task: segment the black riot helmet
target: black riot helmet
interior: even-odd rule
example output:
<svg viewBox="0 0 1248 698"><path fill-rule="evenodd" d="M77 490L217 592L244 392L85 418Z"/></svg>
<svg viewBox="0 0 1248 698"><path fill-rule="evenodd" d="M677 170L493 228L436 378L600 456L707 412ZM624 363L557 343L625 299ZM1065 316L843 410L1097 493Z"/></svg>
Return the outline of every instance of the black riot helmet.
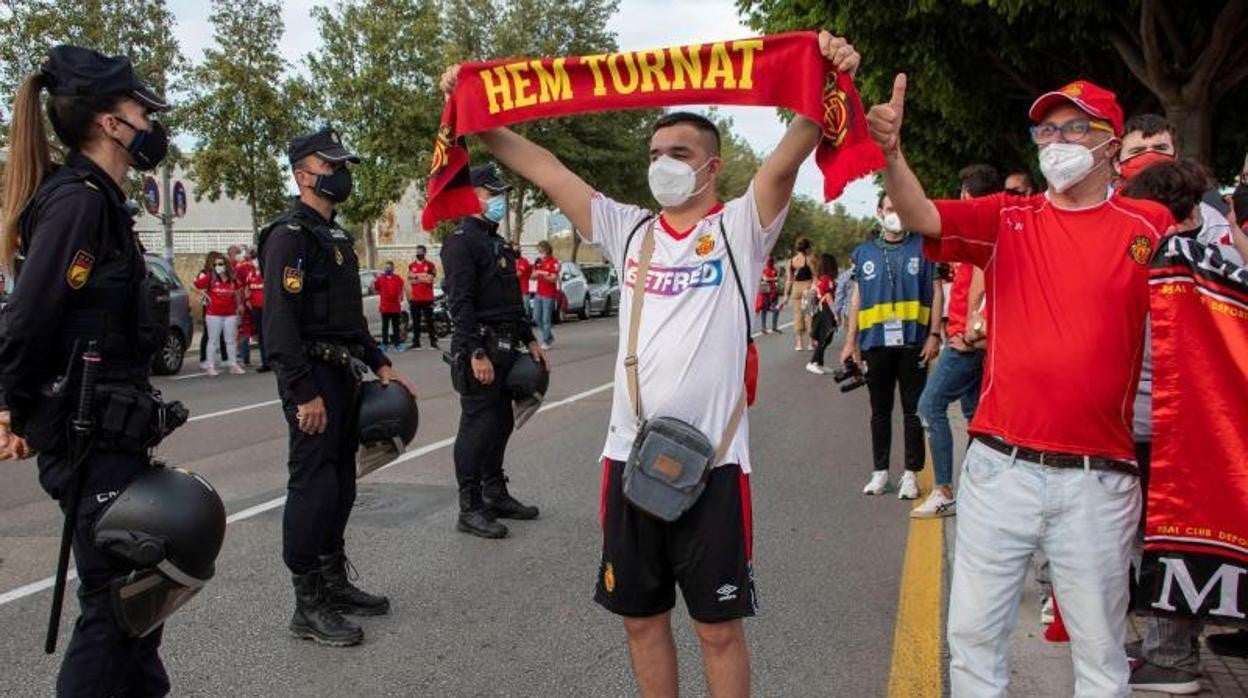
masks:
<svg viewBox="0 0 1248 698"><path fill-rule="evenodd" d="M546 366L532 358L527 352L517 353L515 360L504 381L504 386L514 403L514 428L519 429L539 410L549 386L549 372Z"/></svg>
<svg viewBox="0 0 1248 698"><path fill-rule="evenodd" d="M361 477L396 458L414 440L419 424L419 412L415 398L400 384L393 381L385 385L378 381L369 381L362 384L358 403L360 444L362 448L357 465L357 477Z"/></svg>
<svg viewBox="0 0 1248 698"><path fill-rule="evenodd" d="M215 573L215 561L224 540L226 517L222 500L209 483L198 474L157 464L154 468L133 482L110 503L97 520L92 531L96 546L133 563L138 570L113 581L111 594L118 623L135 638L149 633L198 592Z"/></svg>

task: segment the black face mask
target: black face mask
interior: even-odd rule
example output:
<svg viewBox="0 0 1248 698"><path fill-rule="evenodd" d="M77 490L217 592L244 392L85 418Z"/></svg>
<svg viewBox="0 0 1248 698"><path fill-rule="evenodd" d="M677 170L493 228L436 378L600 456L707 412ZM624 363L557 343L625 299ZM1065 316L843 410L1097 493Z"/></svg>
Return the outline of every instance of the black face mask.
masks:
<svg viewBox="0 0 1248 698"><path fill-rule="evenodd" d="M315 193L334 203L342 203L348 199L353 189L353 180L352 173L345 167L340 167L330 174L318 174L312 188Z"/></svg>
<svg viewBox="0 0 1248 698"><path fill-rule="evenodd" d="M149 171L154 169L167 157L169 143L167 131L159 121L152 121L150 130L140 130L120 116L114 115L117 120L125 124L135 131L135 136L125 148L130 155L135 168L142 171Z"/></svg>
<svg viewBox="0 0 1248 698"><path fill-rule="evenodd" d="M417 260L422 261L426 258L426 254L420 253L416 255Z"/></svg>

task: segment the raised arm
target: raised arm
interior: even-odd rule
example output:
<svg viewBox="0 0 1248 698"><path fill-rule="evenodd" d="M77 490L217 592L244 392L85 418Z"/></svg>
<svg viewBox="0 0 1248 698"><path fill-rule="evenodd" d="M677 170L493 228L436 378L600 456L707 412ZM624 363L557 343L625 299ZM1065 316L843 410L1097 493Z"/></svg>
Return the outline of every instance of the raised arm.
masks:
<svg viewBox="0 0 1248 698"><path fill-rule="evenodd" d="M776 147L757 172L754 179L754 193L761 224L766 228L772 223L790 201L800 166L810 155L818 144L822 135L821 125L801 115L797 115ZM860 55L849 42L826 31L821 31L818 39L821 53L835 64L838 70L854 75L860 62Z"/></svg>
<svg viewBox="0 0 1248 698"><path fill-rule="evenodd" d="M590 203L594 190L580 177L571 171L548 150L507 128L496 128L477 134L482 143L505 168L516 173L542 190L587 240L592 238L592 221ZM459 66L450 66L441 77L441 88L449 99L457 83Z"/></svg>
<svg viewBox="0 0 1248 698"><path fill-rule="evenodd" d="M873 106L867 114L868 127L872 137L885 153L887 163L884 172L884 187L903 226L907 229L932 237L939 237L941 230L940 214L925 193L921 184L908 165L900 148L900 133L904 112L904 101L907 84L905 73L896 76L891 99L888 103Z"/></svg>

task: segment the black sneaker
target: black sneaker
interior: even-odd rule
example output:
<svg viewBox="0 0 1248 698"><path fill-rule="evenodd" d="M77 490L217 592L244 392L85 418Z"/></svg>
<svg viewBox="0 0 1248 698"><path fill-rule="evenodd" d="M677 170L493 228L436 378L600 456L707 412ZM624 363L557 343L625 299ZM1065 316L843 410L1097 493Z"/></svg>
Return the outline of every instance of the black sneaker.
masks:
<svg viewBox="0 0 1248 698"><path fill-rule="evenodd" d="M1130 680L1131 689L1137 691L1152 691L1175 695L1191 695L1198 694L1201 690L1201 685L1196 674L1180 670L1163 668L1142 661L1132 669Z"/></svg>

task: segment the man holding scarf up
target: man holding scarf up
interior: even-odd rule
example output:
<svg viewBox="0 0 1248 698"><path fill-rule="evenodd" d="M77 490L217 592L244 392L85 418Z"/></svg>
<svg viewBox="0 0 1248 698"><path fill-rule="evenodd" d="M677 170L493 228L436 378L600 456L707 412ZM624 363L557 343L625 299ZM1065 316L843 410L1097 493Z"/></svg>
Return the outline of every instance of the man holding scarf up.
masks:
<svg viewBox="0 0 1248 698"><path fill-rule="evenodd" d="M503 127L480 132L482 143L501 164L540 187L583 236L611 260L623 280L620 308L621 341L610 429L604 450L603 551L595 601L624 618L635 678L643 696L678 694L677 660L670 617L679 585L700 639L710 694L743 697L750 689L749 657L741 618L754 614L749 485L748 420L742 417L720 462L714 463L701 498L678 520L667 524L628 505L621 491L621 473L639 427L626 386L625 341L631 318L633 280L647 236L654 243L637 343L638 389L646 418L672 417L684 420L715 441L727 432L734 406L742 397L750 314L743 290L758 287L763 265L781 229L800 165L820 143L822 125L799 114L742 198L720 203L715 186L723 168L718 131L712 123L697 114L676 112L656 121L650 145L649 181L661 215L612 201L562 164L554 154ZM845 40L822 31L818 40L820 53L840 70L853 74L860 56ZM450 96L459 74L454 66L443 76L442 87Z"/></svg>

